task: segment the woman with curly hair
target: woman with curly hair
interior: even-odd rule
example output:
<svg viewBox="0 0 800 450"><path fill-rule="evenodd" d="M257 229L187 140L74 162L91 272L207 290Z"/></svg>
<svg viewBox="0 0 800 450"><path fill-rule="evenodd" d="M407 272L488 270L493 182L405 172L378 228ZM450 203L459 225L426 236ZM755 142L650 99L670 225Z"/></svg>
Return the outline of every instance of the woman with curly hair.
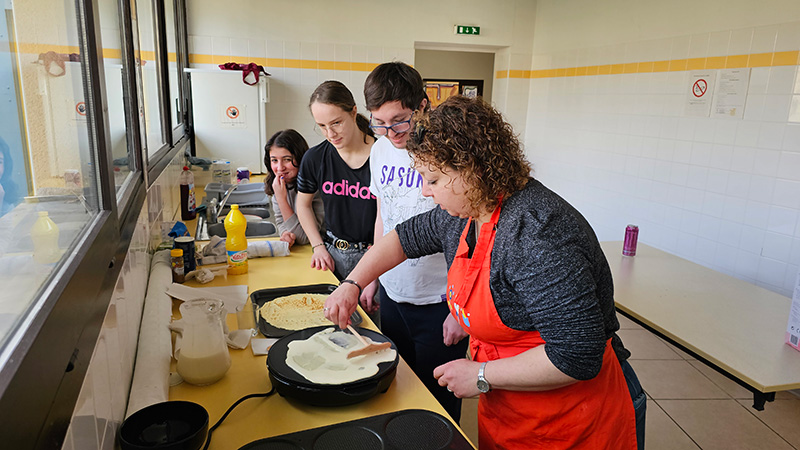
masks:
<svg viewBox="0 0 800 450"><path fill-rule="evenodd" d="M441 207L408 219L378 241L348 276L354 283L342 284L326 301L326 317L344 327L357 302L357 285L363 285L405 259L443 252L448 265L447 300L451 313L469 335L472 360L462 359L443 364L433 371L440 384L461 398L479 395L479 445L481 449L581 448L602 449L637 449L637 433L633 394L644 396L637 381L630 391L626 379L628 352L615 332L620 328L614 310L612 275L591 225L571 205L530 176L531 168L511 127L494 108L479 99L451 97L431 112L415 116L416 128L407 145L415 167L424 178L423 195L430 196Z"/></svg>

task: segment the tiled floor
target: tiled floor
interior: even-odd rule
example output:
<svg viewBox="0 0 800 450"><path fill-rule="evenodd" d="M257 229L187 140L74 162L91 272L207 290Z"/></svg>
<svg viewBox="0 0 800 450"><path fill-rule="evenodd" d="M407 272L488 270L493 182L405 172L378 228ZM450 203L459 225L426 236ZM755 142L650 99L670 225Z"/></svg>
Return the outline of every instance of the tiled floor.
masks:
<svg viewBox="0 0 800 450"><path fill-rule="evenodd" d="M624 317L619 316L622 328L619 333L626 346L632 353L631 362L648 396L646 431L646 450L681 450L685 449L722 450L800 450L800 398L788 392L777 393L775 402L768 402L762 412L752 408L752 394L735 383ZM477 399L465 399L462 410L461 426L472 441L477 444Z"/></svg>

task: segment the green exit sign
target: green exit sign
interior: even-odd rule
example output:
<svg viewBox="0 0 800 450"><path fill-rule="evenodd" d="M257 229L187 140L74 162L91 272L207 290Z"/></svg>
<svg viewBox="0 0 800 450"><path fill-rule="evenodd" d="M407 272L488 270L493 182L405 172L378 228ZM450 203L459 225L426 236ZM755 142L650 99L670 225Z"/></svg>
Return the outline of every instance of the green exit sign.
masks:
<svg viewBox="0 0 800 450"><path fill-rule="evenodd" d="M460 35L480 35L480 26L455 25L455 34Z"/></svg>

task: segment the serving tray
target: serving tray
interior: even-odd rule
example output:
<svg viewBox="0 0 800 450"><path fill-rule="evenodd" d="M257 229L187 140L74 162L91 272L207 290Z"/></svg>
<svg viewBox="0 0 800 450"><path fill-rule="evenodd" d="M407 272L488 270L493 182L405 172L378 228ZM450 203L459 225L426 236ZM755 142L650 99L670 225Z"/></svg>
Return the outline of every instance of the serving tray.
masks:
<svg viewBox="0 0 800 450"><path fill-rule="evenodd" d="M265 337L282 337L293 333L298 330L288 330L276 327L264 320L259 311L262 306L268 302L284 296L307 293L328 295L334 291L338 286L330 284L314 284L288 287L257 290L250 294L250 298L252 303L256 309L255 313L259 330ZM359 325L363 320L358 311L355 311L351 316L351 324L355 326Z"/></svg>

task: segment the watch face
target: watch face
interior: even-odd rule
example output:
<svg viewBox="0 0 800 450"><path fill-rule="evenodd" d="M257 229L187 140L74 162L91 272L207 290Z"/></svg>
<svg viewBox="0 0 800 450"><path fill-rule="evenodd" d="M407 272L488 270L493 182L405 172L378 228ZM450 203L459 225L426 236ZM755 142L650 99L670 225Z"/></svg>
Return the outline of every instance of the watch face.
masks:
<svg viewBox="0 0 800 450"><path fill-rule="evenodd" d="M477 381L477 386L479 390L481 393L485 393L489 392L490 388L489 384L487 381L478 379L480 380Z"/></svg>

